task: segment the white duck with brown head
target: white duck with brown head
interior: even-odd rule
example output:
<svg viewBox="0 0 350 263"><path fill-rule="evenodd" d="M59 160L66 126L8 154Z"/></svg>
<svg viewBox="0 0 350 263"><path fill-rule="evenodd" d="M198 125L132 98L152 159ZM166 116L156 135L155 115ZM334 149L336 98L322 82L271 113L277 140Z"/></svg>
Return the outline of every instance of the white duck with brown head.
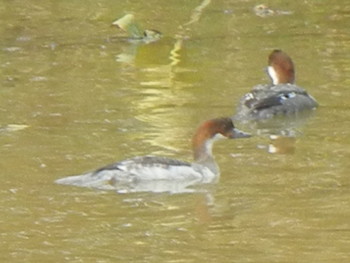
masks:
<svg viewBox="0 0 350 263"><path fill-rule="evenodd" d="M130 188L142 185L143 183L147 184L152 181L164 182L168 185L177 182L185 182L190 185L201 183L208 183L213 182L219 177L219 170L212 153L212 146L215 141L222 138L227 138L229 139L250 137L250 135L235 128L230 118L217 118L205 122L200 125L194 135L192 142L194 158L194 162L192 163L177 160L164 157L150 156L140 156L121 161L81 175L71 176L56 180L56 183L61 184L71 185L104 189L118 189L119 186L126 186Z"/></svg>

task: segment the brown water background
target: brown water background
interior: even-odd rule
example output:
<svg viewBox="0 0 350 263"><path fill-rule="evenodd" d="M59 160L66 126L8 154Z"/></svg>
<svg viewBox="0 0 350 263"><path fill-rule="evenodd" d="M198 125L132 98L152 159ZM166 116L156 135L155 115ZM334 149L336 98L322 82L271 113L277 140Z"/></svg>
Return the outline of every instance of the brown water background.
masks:
<svg viewBox="0 0 350 263"><path fill-rule="evenodd" d="M183 0L119 1L50 1L0 0L0 168L0 261L5 262L303 262L350 262L350 105L350 2L345 0L269 1L270 8L291 11L291 15L277 15L263 18L256 16L252 10L257 1L187 1ZM293 58L297 68L297 83L307 89L319 101L320 106L315 115L299 129L293 152L288 154L268 154L269 137L256 136L248 140L222 141L216 145L214 151L221 170L220 183L208 187L207 193L178 194L174 195L149 193L120 194L53 184L55 179L87 171L115 161L138 155L153 154L191 161L190 139L195 128L201 121L215 117L232 115L239 98L254 85L269 82L264 72L268 54L275 48L282 48ZM162 40L148 45L129 43L124 32L110 26L112 21L131 11L143 27L159 29L164 35Z"/></svg>

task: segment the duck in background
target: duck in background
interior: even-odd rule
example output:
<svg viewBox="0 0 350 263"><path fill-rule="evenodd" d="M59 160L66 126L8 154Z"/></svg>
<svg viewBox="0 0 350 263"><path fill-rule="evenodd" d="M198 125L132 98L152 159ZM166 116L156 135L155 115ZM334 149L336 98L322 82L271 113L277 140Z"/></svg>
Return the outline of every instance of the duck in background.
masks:
<svg viewBox="0 0 350 263"><path fill-rule="evenodd" d="M314 110L318 105L317 101L302 88L295 84L295 70L293 61L286 53L281 50L273 50L268 59L268 63L267 72L273 83L266 85L257 85L248 93L243 96L240 100L237 108L237 112L233 119L235 120L244 121L259 120L270 119L276 116L291 115L297 115L302 112L307 111Z"/></svg>
<svg viewBox="0 0 350 263"><path fill-rule="evenodd" d="M116 190L119 192L139 192L143 191L160 192L169 192L176 193L190 191L187 187L192 185L210 183L215 182L218 178L220 173L218 167L212 154L212 148L213 144L217 139L226 138L230 139L251 137L250 135L235 128L231 118L219 118L206 121L200 125L193 137L192 142L194 158L194 162L192 163L172 159L164 157L150 156L139 156L115 163L81 175L71 176L56 180L56 183L61 184L70 185L108 190Z"/></svg>
<svg viewBox="0 0 350 263"><path fill-rule="evenodd" d="M285 153L287 149L283 149L282 145L288 145L288 152L293 152L294 148L290 146L294 144L296 133L296 128L300 127L310 115L318 106L317 101L304 89L295 84L295 70L293 61L286 53L277 49L272 51L268 58L268 63L267 72L272 82L271 84L259 85L255 86L252 90L241 98L236 109L236 113L233 117L233 121L248 124L254 127L258 134L268 134L271 138L271 143L276 145L268 146L269 152L281 152Z"/></svg>

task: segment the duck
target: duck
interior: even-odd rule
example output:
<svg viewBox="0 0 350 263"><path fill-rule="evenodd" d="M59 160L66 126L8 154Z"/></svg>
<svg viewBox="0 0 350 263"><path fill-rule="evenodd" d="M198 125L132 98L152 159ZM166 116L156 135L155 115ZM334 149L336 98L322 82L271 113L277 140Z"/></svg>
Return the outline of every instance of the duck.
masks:
<svg viewBox="0 0 350 263"><path fill-rule="evenodd" d="M251 135L236 128L233 123L231 118L226 117L207 120L198 127L192 139L192 144L194 161L192 163L180 160L150 155L134 157L108 165L90 172L84 173L80 175L75 175L62 178L55 181L58 184L94 188L107 190L109 189L127 192L132 192L142 190L159 192L168 191L179 191L172 188L181 185L182 189L190 185L201 184L216 182L220 173L219 168L212 153L213 143L219 139L227 138L228 139L247 138Z"/></svg>
<svg viewBox="0 0 350 263"><path fill-rule="evenodd" d="M318 107L318 103L315 98L310 95L306 90L295 84L295 68L292 59L283 51L279 49L274 49L268 57L268 62L267 73L271 80L271 84L261 85L256 86L248 93L241 98L238 104L233 120L240 121L255 121L271 119L277 116L296 116L306 111L312 111Z"/></svg>

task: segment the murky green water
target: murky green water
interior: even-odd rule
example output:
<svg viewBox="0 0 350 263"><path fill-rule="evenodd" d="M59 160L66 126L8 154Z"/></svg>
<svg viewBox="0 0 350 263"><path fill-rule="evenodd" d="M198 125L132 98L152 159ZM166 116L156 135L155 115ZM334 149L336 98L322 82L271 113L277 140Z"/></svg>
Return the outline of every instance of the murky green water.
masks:
<svg viewBox="0 0 350 263"><path fill-rule="evenodd" d="M0 162L1 166L0 207L0 260L7 262L208 262L350 262L350 195L349 180L350 74L350 4L346 1L269 1L272 8L290 11L294 14L260 18L251 11L256 1L148 1L12 1L0 0L0 84ZM282 48L292 56L297 67L297 82L317 98L321 106L310 120L300 129L291 154L268 154L268 137L257 136L247 140L221 141L214 150L222 172L219 184L207 187L207 194L199 193L174 195L147 193L121 194L57 185L53 181L64 176L84 172L127 157L151 153L187 160L191 158L189 143L193 131L201 121L214 117L232 115L239 97L256 84L269 81L263 72L269 52L274 48ZM160 30L164 35L163 40L147 45L136 45L125 40L124 33L110 26L111 21L132 11L143 26ZM10 128L13 124L29 126L17 131Z"/></svg>

